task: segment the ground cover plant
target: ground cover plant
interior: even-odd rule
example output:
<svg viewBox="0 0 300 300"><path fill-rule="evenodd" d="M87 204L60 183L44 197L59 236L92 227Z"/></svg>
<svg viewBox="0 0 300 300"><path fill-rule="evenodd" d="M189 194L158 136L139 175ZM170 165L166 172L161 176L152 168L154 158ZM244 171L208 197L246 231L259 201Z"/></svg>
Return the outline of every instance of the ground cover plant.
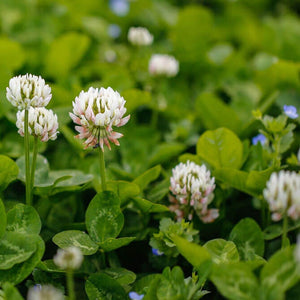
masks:
<svg viewBox="0 0 300 300"><path fill-rule="evenodd" d="M300 298L300 213L299 86L300 38L299 1L262 0L258 1L102 0L1 0L0 5L0 236L0 300L73 299L142 299L146 300L247 299L275 300Z"/></svg>

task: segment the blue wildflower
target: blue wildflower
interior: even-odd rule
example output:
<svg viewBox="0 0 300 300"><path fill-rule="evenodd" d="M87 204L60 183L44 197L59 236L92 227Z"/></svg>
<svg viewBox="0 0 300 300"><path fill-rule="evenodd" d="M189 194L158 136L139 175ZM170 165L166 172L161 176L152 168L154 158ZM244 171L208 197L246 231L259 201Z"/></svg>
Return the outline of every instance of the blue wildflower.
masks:
<svg viewBox="0 0 300 300"><path fill-rule="evenodd" d="M109 25L108 29L108 33L110 37L114 38L118 38L119 37L121 33L121 29L118 25L114 24L110 24L112 25Z"/></svg>
<svg viewBox="0 0 300 300"><path fill-rule="evenodd" d="M129 294L129 298L133 300L140 300L144 298L144 295L143 294L139 295L138 293L134 292L130 292Z"/></svg>
<svg viewBox="0 0 300 300"><path fill-rule="evenodd" d="M262 146L263 145L265 144L267 140L266 137L262 134L258 134L258 135L252 138L252 143L253 145L257 145L258 142L260 142Z"/></svg>
<svg viewBox="0 0 300 300"><path fill-rule="evenodd" d="M284 108L284 112L289 118L294 119L298 118L298 116L296 107L295 107L291 105L284 105L283 110Z"/></svg>
<svg viewBox="0 0 300 300"><path fill-rule="evenodd" d="M158 250L159 249L152 248L152 254L156 256L160 256L164 254L164 253Z"/></svg>
<svg viewBox="0 0 300 300"><path fill-rule="evenodd" d="M109 6L113 13L114 12L116 15L120 16L124 16L128 14L129 10L129 4L128 0L110 0L109 2Z"/></svg>

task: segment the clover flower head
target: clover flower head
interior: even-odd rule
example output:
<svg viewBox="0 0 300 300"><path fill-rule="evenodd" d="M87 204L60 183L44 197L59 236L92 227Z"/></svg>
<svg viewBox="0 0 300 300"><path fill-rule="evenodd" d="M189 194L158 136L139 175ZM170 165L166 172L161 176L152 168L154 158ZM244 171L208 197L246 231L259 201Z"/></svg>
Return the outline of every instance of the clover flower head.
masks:
<svg viewBox="0 0 300 300"><path fill-rule="evenodd" d="M71 247L64 249L58 249L57 253L53 258L54 263L60 268L64 270L74 270L80 268L81 265L83 261L83 255L80 249L76 247L72 246Z"/></svg>
<svg viewBox="0 0 300 300"><path fill-rule="evenodd" d="M179 63L173 56L161 54L153 54L149 62L149 73L153 76L161 76L172 77L176 76L179 70Z"/></svg>
<svg viewBox="0 0 300 300"><path fill-rule="evenodd" d="M27 297L27 300L62 300L65 298L64 297L63 293L59 290L50 285L35 285L29 289Z"/></svg>
<svg viewBox="0 0 300 300"><path fill-rule="evenodd" d="M27 74L25 75L20 75L12 78L9 82L9 87L6 88L6 96L9 102L20 110L27 109L30 107L46 107L50 100L52 96L51 92L51 88L46 84L44 79L40 76L36 76L31 74Z"/></svg>
<svg viewBox="0 0 300 300"><path fill-rule="evenodd" d="M119 127L124 125L128 122L130 115L123 118L123 116L126 112L125 104L126 102L120 94L109 87L107 89L103 88L100 89L91 87L87 92L82 91L73 103L73 113L69 114L75 124L79 124L74 128L80 133L75 137L82 139L86 139L84 143L86 148L89 147L95 147L100 146L103 152L104 150L104 144L111 150L110 141L116 145L119 145L118 139L124 136L120 133L113 131L113 126Z"/></svg>
<svg viewBox="0 0 300 300"><path fill-rule="evenodd" d="M141 300L145 297L144 296L142 293L141 295L135 292L130 292L129 294L129 298L132 300Z"/></svg>
<svg viewBox="0 0 300 300"><path fill-rule="evenodd" d="M298 115L296 107L292 106L293 105L287 106L289 105L284 105L283 110L284 108L284 112L289 118L294 119L298 118Z"/></svg>
<svg viewBox="0 0 300 300"><path fill-rule="evenodd" d="M43 142L47 142L49 139L54 141L57 137L58 131L58 124L57 115L53 113L54 112L43 107L35 107L37 108L30 107L28 111L28 128L29 134L39 138ZM22 136L24 136L24 128L25 110L17 111L17 120L16 125L18 129L18 133Z"/></svg>
<svg viewBox="0 0 300 300"><path fill-rule="evenodd" d="M149 32L147 28L141 27L131 27L128 32L128 38L129 42L133 45L140 46L144 46L152 44L153 40L153 35Z"/></svg>
<svg viewBox="0 0 300 300"><path fill-rule="evenodd" d="M155 248L152 247L152 254L156 256L162 256L164 253Z"/></svg>
<svg viewBox="0 0 300 300"><path fill-rule="evenodd" d="M259 143L262 145L264 145L267 141L266 137L262 134L258 134L258 135L253 137L252 139L252 143L253 145L257 145Z"/></svg>
<svg viewBox="0 0 300 300"><path fill-rule="evenodd" d="M274 221L278 221L282 218L285 213L294 220L298 220L300 217L300 175L294 172L284 171L282 170L278 173L275 172L271 174L269 181L267 182L266 187L263 192L264 197L268 203L269 207L272 212L272 218Z"/></svg>
<svg viewBox="0 0 300 300"><path fill-rule="evenodd" d="M208 209L208 205L212 202L214 196L213 192L215 188L215 181L214 177L211 177L210 172L205 165L198 165L193 162L187 161L187 163L181 163L172 170L172 176L170 179L170 190L173 195L170 198L171 205L170 210L175 212L178 220L180 220L186 217L190 220L192 220L194 211L204 223L208 223L212 222L217 218L219 214L217 209ZM186 216L186 208L188 208L189 214Z"/></svg>

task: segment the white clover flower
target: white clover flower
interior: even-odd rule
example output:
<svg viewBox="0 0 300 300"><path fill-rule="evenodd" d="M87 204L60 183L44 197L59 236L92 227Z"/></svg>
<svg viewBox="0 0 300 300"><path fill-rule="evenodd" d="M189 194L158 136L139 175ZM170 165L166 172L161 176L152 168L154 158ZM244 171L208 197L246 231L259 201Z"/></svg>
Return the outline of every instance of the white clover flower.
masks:
<svg viewBox="0 0 300 300"><path fill-rule="evenodd" d="M69 113L74 123L81 126L75 126L75 129L80 133L75 138L86 139L84 143L86 147L95 147L100 146L103 152L104 150L104 144L110 149L111 149L109 141L119 146L118 139L124 136L120 133L113 131L113 126L119 127L124 125L128 122L130 115L123 118L123 116L126 112L125 104L126 102L122 96L116 91L109 87L107 89L103 88L100 89L91 87L87 92L82 91L73 103L73 113Z"/></svg>
<svg viewBox="0 0 300 300"><path fill-rule="evenodd" d="M28 128L29 134L39 138L43 142L47 142L49 139L54 141L57 137L58 122L56 113L55 115L52 110L49 110L43 107L35 107L37 108L30 107L28 111ZM18 133L22 136L24 136L24 128L25 110L17 112L17 120L16 125L18 129Z"/></svg>
<svg viewBox="0 0 300 300"><path fill-rule="evenodd" d="M284 171L283 170L278 173L272 173L266 187L263 192L265 198L269 205L270 210L273 212L272 217L273 221L278 221L282 218L285 213L294 220L300 219L300 175L294 172Z"/></svg>
<svg viewBox="0 0 300 300"><path fill-rule="evenodd" d="M173 56L160 54L153 54L149 62L149 73L154 76L163 76L172 77L176 76L179 70L179 63Z"/></svg>
<svg viewBox="0 0 300 300"><path fill-rule="evenodd" d="M83 255L80 249L76 247L73 246L65 249L58 249L57 253L53 258L54 263L60 268L64 270L74 270L80 268L81 265L83 261Z"/></svg>
<svg viewBox="0 0 300 300"><path fill-rule="evenodd" d="M128 32L128 39L131 44L137 46L144 46L152 44L153 40L153 35L149 32L147 28L141 27L131 27Z"/></svg>
<svg viewBox="0 0 300 300"><path fill-rule="evenodd" d="M169 199L173 203L169 208L176 213L178 219L182 219L187 216L191 220L195 212L204 223L212 222L219 216L218 209L208 209L208 205L212 202L214 196L213 192L215 188L215 178L210 176L210 171L206 169L205 165L198 165L193 162L187 161L187 163L181 163L172 170L172 176L170 180L171 185L170 190L174 196Z"/></svg>
<svg viewBox="0 0 300 300"><path fill-rule="evenodd" d="M27 300L62 300L65 298L64 297L63 293L59 290L50 285L35 285L29 289L27 296Z"/></svg>
<svg viewBox="0 0 300 300"><path fill-rule="evenodd" d="M51 93L51 89L49 85L45 84L45 80L39 76L29 74L25 74L27 75L22 75L14 77L9 81L9 87L6 88L6 94L8 101L10 101L12 105L16 106L19 110L28 109L31 107L44 107L48 104L51 99L52 95Z"/></svg>

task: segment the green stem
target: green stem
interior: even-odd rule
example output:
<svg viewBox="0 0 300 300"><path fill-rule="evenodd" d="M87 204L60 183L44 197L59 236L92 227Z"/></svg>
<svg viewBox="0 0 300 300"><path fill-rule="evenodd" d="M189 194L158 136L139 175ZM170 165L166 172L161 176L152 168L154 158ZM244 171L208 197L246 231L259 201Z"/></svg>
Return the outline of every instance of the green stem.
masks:
<svg viewBox="0 0 300 300"><path fill-rule="evenodd" d="M30 143L29 139L28 120L28 116L29 112L26 108L25 111L24 130L24 139L25 159L25 173L26 179L25 177L26 183L26 203L27 205L31 205L31 200L30 181L30 160L29 155Z"/></svg>
<svg viewBox="0 0 300 300"><path fill-rule="evenodd" d="M285 211L283 218L283 226L282 241L282 248L285 248L286 244L287 235L288 223L287 213Z"/></svg>
<svg viewBox="0 0 300 300"><path fill-rule="evenodd" d="M30 202L32 202L33 191L34 185L34 179L36 166L36 162L38 150L37 144L38 142L38 138L36 137L34 137L33 155L32 160L31 170L30 181Z"/></svg>
<svg viewBox="0 0 300 300"><path fill-rule="evenodd" d="M99 151L100 165L100 171L101 181L102 191L105 191L106 189L106 183L105 170L105 166L104 153L101 148L102 147L99 147Z"/></svg>
<svg viewBox="0 0 300 300"><path fill-rule="evenodd" d="M266 226L266 204L265 199L262 198L261 201L261 216L262 228L264 229Z"/></svg>
<svg viewBox="0 0 300 300"><path fill-rule="evenodd" d="M69 295L68 300L75 300L74 282L73 273L73 271L71 270L67 270L66 275L67 279L67 283L68 295Z"/></svg>

